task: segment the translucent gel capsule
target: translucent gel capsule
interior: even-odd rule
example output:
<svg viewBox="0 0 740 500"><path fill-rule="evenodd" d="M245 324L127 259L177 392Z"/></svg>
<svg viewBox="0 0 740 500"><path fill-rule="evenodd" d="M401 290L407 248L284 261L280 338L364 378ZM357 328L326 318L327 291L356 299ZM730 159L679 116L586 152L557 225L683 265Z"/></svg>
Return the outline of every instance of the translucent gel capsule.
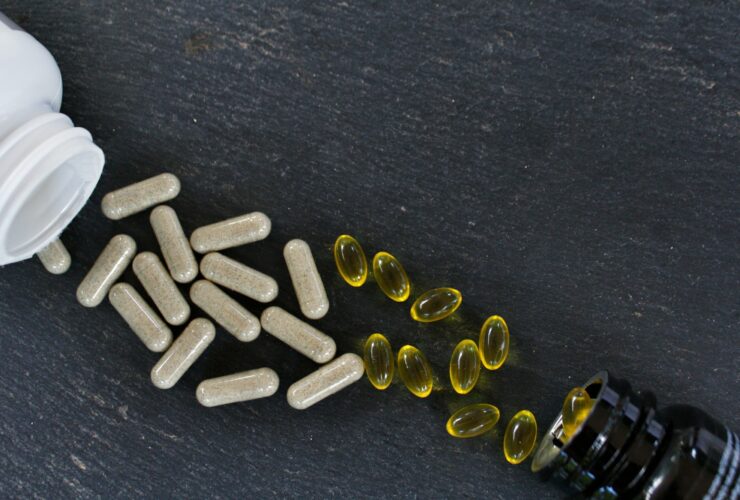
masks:
<svg viewBox="0 0 740 500"><path fill-rule="evenodd" d="M432 322L441 320L451 315L458 309L462 302L462 296L460 292L453 288L444 287L430 290L420 295L412 305L410 312L412 318L417 321L422 322Z"/></svg>
<svg viewBox="0 0 740 500"><path fill-rule="evenodd" d="M274 395L279 386L279 378L276 372L268 367L257 369L205 380L199 384L196 390L196 397L201 406L212 407L264 398Z"/></svg>
<svg viewBox="0 0 740 500"><path fill-rule="evenodd" d="M188 240L185 235L176 212L170 206L162 205L151 211L150 222L161 250L168 269L173 279L180 283L190 283L197 275L199 269Z"/></svg>
<svg viewBox="0 0 740 500"><path fill-rule="evenodd" d="M309 246L304 240L295 239L288 242L284 248L284 256L300 308L305 317L312 319L319 319L326 315L329 309L329 302L324 285Z"/></svg>
<svg viewBox="0 0 740 500"><path fill-rule="evenodd" d="M59 238L53 241L43 249L37 253L37 256L47 271L52 274L63 274L68 270L71 264L71 256Z"/></svg>
<svg viewBox="0 0 740 500"><path fill-rule="evenodd" d="M453 413L447 422L446 427L447 431L451 436L459 438L470 438L478 436L488 432L493 429L499 420L500 416L500 411L496 406L489 404L479 403L466 406Z"/></svg>
<svg viewBox="0 0 740 500"><path fill-rule="evenodd" d="M449 370L451 383L454 390L460 394L467 394L474 388L478 380L480 373L480 360L477 346L473 340L465 339L459 343L453 351L450 362Z"/></svg>
<svg viewBox="0 0 740 500"><path fill-rule="evenodd" d="M374 277L378 285L385 295L397 302L403 302L407 300L411 292L411 286L409 278L400 262L393 256L386 252L378 252L373 259L373 271Z"/></svg>
<svg viewBox="0 0 740 500"><path fill-rule="evenodd" d="M356 239L349 235L344 234L339 236L335 242L333 250L334 259L338 270L343 279L350 285L354 287L361 287L366 281L368 273L368 264L366 256L360 244Z"/></svg>
<svg viewBox="0 0 740 500"><path fill-rule="evenodd" d="M394 372L394 358L392 349L390 344L386 337L379 333L374 333L366 341L364 347L364 357L365 371L369 380L374 387L380 390L386 389L392 383Z"/></svg>
<svg viewBox="0 0 740 500"><path fill-rule="evenodd" d="M194 251L202 254L234 247L251 243L265 239L271 232L271 220L262 212L252 212L198 228L191 234L190 243Z"/></svg>
<svg viewBox="0 0 740 500"><path fill-rule="evenodd" d="M291 385L287 392L287 401L290 406L299 410L304 410L354 383L362 377L364 371L363 360L357 355L350 352L339 357Z"/></svg>
<svg viewBox="0 0 740 500"><path fill-rule="evenodd" d="M584 388L580 387L575 387L569 392L564 401L562 411L563 438L569 438L576 433L588 416L593 404L593 402Z"/></svg>
<svg viewBox="0 0 740 500"><path fill-rule="evenodd" d="M529 410L521 410L509 421L504 436L504 442L503 447L506 460L512 464L518 464L524 461L531 453L535 445L537 437L537 425L535 417Z"/></svg>
<svg viewBox="0 0 740 500"><path fill-rule="evenodd" d="M508 327L504 319L495 315L488 318L484 323L481 329L478 346L481 360L485 368L491 370L495 370L501 367L504 363L508 356L509 350L509 332Z"/></svg>
<svg viewBox="0 0 740 500"><path fill-rule="evenodd" d="M172 278L158 257L153 252L142 252L134 258L132 266L134 273L137 277L163 317L170 325L180 325L186 322L190 315L190 306L179 290Z"/></svg>
<svg viewBox="0 0 740 500"><path fill-rule="evenodd" d="M101 208L106 217L114 220L118 220L143 211L151 207L175 198L179 194L181 187L180 181L174 174L164 173L147 179L106 194L102 199Z"/></svg>
<svg viewBox="0 0 740 500"><path fill-rule="evenodd" d="M150 350L154 352L163 352L171 345L173 336L171 331L160 317L131 285L126 283L116 283L110 290L108 296L112 305L132 330L146 346Z"/></svg>
<svg viewBox="0 0 740 500"><path fill-rule="evenodd" d="M409 391L416 396L422 398L429 396L433 387L433 372L430 364L422 352L415 347L410 345L405 345L399 351L397 357L398 374L401 379Z"/></svg>
<svg viewBox="0 0 740 500"><path fill-rule="evenodd" d="M174 386L191 366L203 353L215 338L215 327L210 321L202 318L198 318L193 320L177 338L151 371L151 379L153 384L160 389L168 389Z"/></svg>
<svg viewBox="0 0 740 500"><path fill-rule="evenodd" d="M101 253L77 289L77 299L84 307L95 307L101 303L107 295L110 288L126 269L136 253L136 243L129 235L120 234L113 237Z"/></svg>

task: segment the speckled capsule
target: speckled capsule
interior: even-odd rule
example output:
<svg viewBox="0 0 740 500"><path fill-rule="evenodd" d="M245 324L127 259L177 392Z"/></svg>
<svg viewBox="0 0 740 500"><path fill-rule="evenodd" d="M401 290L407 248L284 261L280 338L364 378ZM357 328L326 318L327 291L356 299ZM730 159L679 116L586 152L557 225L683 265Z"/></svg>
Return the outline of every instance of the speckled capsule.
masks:
<svg viewBox="0 0 740 500"><path fill-rule="evenodd" d="M513 464L518 464L524 461L531 453L534 448L537 437L537 425L535 417L529 410L521 410L512 417L507 426L504 436L503 448L505 457L507 461Z"/></svg>
<svg viewBox="0 0 740 500"><path fill-rule="evenodd" d="M480 403L465 406L453 413L447 422L446 429L451 436L459 438L472 438L487 433L495 427L500 417L500 410L495 406L490 404Z"/></svg>
<svg viewBox="0 0 740 500"><path fill-rule="evenodd" d="M279 378L276 372L268 367L256 369L205 380L200 383L196 390L196 397L199 403L206 407L212 407L264 398L274 395L279 387Z"/></svg>
<svg viewBox="0 0 740 500"><path fill-rule="evenodd" d="M366 282L368 274L368 264L366 256L362 247L358 241L353 237L349 235L343 234L336 239L333 249L333 254L336 266L341 277L350 285L354 287L360 287Z"/></svg>
<svg viewBox="0 0 740 500"><path fill-rule="evenodd" d="M415 347L410 345L405 345L399 351L397 357L397 367L399 376L409 391L416 396L421 398L425 398L430 395L433 387L433 371L427 359L421 351Z"/></svg>
<svg viewBox="0 0 740 500"><path fill-rule="evenodd" d="M407 300L411 292L411 283L405 270L399 261L392 255L387 252L378 252L373 259L373 275L377 284L384 294L394 301L399 302L403 302Z"/></svg>
<svg viewBox="0 0 740 500"><path fill-rule="evenodd" d="M329 309L329 301L309 245L305 241L298 239L293 239L284 246L284 257L302 313L309 319L319 319L326 315Z"/></svg>
<svg viewBox="0 0 740 500"><path fill-rule="evenodd" d="M132 267L135 274L165 320L172 325L180 325L185 323L190 315L190 306L179 290L159 258L153 252L143 252L135 256Z"/></svg>
<svg viewBox="0 0 740 500"><path fill-rule="evenodd" d="M57 275L65 273L71 267L71 257L61 240L57 238L36 254L44 267L49 273Z"/></svg>
<svg viewBox="0 0 740 500"><path fill-rule="evenodd" d="M463 394L467 394L476 386L480 373L480 362L478 350L476 343L468 338L460 342L453 351L450 362L449 372L451 384L456 393Z"/></svg>
<svg viewBox="0 0 740 500"><path fill-rule="evenodd" d="M318 363L325 363L331 360L336 352L336 344L332 338L279 307L272 306L264 310L261 316L261 323L264 330L297 351Z"/></svg>
<svg viewBox="0 0 740 500"><path fill-rule="evenodd" d="M462 296L460 292L454 288L444 287L430 290L418 297L412 305L410 311L411 317L415 320L423 323L438 321L448 317L456 311L460 306L462 302Z"/></svg>
<svg viewBox="0 0 740 500"><path fill-rule="evenodd" d="M290 406L299 410L304 410L345 388L358 380L362 377L364 370L363 359L352 352L341 356L291 385L288 389L287 400Z"/></svg>
<svg viewBox="0 0 740 500"><path fill-rule="evenodd" d="M379 333L373 333L366 341L364 345L363 356L366 374L369 381L376 389L383 390L387 388L392 382L395 369L395 362L393 352L390 343L386 337Z"/></svg>
<svg viewBox="0 0 740 500"><path fill-rule="evenodd" d="M495 370L501 367L507 359L509 351L509 330L507 325L503 318L494 314L488 318L482 326L480 333L478 347L481 361L484 367L490 370Z"/></svg>
<svg viewBox="0 0 740 500"><path fill-rule="evenodd" d="M143 211L149 208L173 199L179 194L181 186L179 179L175 175L168 173L164 173L105 194L101 206L104 216L114 220L118 220Z"/></svg>
<svg viewBox="0 0 740 500"><path fill-rule="evenodd" d="M278 284L273 278L252 268L216 252L207 254L201 261L200 270L204 277L217 284L260 302L267 303L275 299L278 293Z"/></svg>
<svg viewBox="0 0 740 500"><path fill-rule="evenodd" d="M150 351L157 352L163 352L172 344L172 333L170 329L160 317L131 285L127 283L116 283L110 290L108 296L110 302L131 329Z"/></svg>
<svg viewBox="0 0 740 500"><path fill-rule="evenodd" d="M201 318L195 318L184 330L153 368L151 372L151 379L153 384L160 389L168 389L174 386L184 374L201 355L215 338L215 327L209 320Z"/></svg>
<svg viewBox="0 0 740 500"><path fill-rule="evenodd" d="M206 280L197 280L190 289L190 297L193 303L199 307L232 335L242 342L249 342L258 337L261 329L259 319L214 284Z"/></svg>
<svg viewBox="0 0 740 500"><path fill-rule="evenodd" d="M189 283L198 275L198 264L175 211L169 206L163 205L155 208L150 215L150 222L159 245L166 264L172 278L179 283Z"/></svg>
<svg viewBox="0 0 740 500"><path fill-rule="evenodd" d="M193 249L199 253L208 253L251 243L265 239L271 232L271 220L262 212L252 212L198 228L191 235L190 242Z"/></svg>
<svg viewBox="0 0 740 500"><path fill-rule="evenodd" d="M113 237L103 250L98 258L79 286L76 294L78 302L86 307L94 307L100 304L106 297L110 288L123 273L134 258L136 251L136 242L128 235L121 234Z"/></svg>
<svg viewBox="0 0 740 500"><path fill-rule="evenodd" d="M562 419L563 437L568 439L578 432L581 426L588 416L593 406L593 402L590 396L583 387L575 387L569 392L564 401L562 409Z"/></svg>

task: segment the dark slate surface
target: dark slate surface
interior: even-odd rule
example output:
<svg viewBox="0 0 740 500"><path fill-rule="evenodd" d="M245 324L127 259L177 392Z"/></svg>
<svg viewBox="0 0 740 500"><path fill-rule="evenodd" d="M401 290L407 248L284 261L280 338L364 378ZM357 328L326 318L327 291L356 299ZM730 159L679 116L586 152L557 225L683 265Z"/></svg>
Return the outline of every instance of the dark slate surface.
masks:
<svg viewBox="0 0 740 500"><path fill-rule="evenodd" d="M558 490L503 460L499 435L465 442L449 439L443 425L451 410L473 400L494 402L507 420L520 407L532 408L544 425L557 410L565 391L603 367L657 393L661 403L692 402L738 429L740 177L737 4L669 1L620 7L613 2L366 2L184 2L67 2L7 0L1 8L54 52L65 78L64 111L93 134L109 160L98 191L63 237L76 261L65 277L48 276L36 260L0 269L0 406L0 489L3 496L294 497L453 497L542 498L559 496ZM385 332L396 348L411 342L428 352L443 388L425 401L412 397L397 383L381 394L364 381L304 413L291 410L284 399L286 387L316 366L265 334L252 344L240 344L221 330L213 346L172 391L153 388L147 374L159 356L147 352L107 303L90 311L76 305L73 292L99 250L117 231L132 234L143 249L157 249L145 214L113 224L97 208L104 192L166 170L180 175L185 189L174 203L188 231L203 224L256 209L273 219L274 233L264 242L226 252L275 276L282 288L278 304L297 310L280 251L285 241L299 236L312 244L332 300L331 313L317 325L334 336L341 351L359 351L363 339L375 330ZM374 284L355 290L341 283L334 270L328 248L342 231L358 236L369 253L385 248L400 257L419 289L440 285L460 287L466 300L459 318L440 325L413 325L404 306L385 300ZM513 337L512 360L498 373L484 373L478 390L466 398L451 396L446 377L446 360L458 339L476 335L480 322L492 312L507 317ZM217 409L199 408L193 392L200 379L265 365L275 367L283 381L278 397ZM244 304L257 313L262 307L245 299Z"/></svg>

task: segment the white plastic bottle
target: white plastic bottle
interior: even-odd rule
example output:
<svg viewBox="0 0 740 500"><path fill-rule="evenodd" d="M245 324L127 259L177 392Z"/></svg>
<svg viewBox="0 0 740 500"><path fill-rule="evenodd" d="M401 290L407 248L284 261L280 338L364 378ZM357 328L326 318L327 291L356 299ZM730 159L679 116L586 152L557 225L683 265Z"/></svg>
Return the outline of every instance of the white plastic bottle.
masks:
<svg viewBox="0 0 740 500"><path fill-rule="evenodd" d="M80 211L91 194L102 172L104 156L100 148L95 145L89 132L75 126L66 115L59 113L62 95L62 82L60 72L54 58L41 44L0 13L0 265L16 262L30 257L54 240Z"/></svg>

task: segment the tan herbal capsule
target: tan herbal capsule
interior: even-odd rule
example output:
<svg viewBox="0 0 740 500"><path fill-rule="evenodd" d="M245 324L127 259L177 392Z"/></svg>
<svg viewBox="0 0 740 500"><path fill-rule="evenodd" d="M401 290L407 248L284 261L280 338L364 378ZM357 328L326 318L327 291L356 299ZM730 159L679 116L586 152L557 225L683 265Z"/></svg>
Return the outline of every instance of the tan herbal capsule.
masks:
<svg viewBox="0 0 740 500"><path fill-rule="evenodd" d="M108 298L112 305L148 349L154 352L163 352L172 344L172 332L166 324L131 285L126 283L118 283L109 290Z"/></svg>
<svg viewBox="0 0 740 500"><path fill-rule="evenodd" d="M190 307L159 259L153 252L143 252L135 257L132 267L136 275L166 321L173 325L180 325L186 322L190 315Z"/></svg>
<svg viewBox="0 0 740 500"><path fill-rule="evenodd" d="M43 249L37 253L37 256L47 271L52 274L63 274L68 270L71 264L71 256L59 238L53 241Z"/></svg>
<svg viewBox="0 0 740 500"><path fill-rule="evenodd" d="M188 240L185 235L177 215L171 207L163 205L154 209L150 215L150 222L161 249L165 262L173 279L180 283L189 283L198 275L198 266Z"/></svg>
<svg viewBox="0 0 740 500"><path fill-rule="evenodd" d="M215 327L208 319L198 318L192 321L174 342L151 371L151 379L154 385L162 390L172 388L205 350L215 338Z"/></svg>
<svg viewBox="0 0 740 500"><path fill-rule="evenodd" d="M136 243L130 236L121 234L113 237L100 255L77 289L77 299L84 307L94 307L100 304L106 296L110 288L126 269L136 253Z"/></svg>
<svg viewBox="0 0 740 500"><path fill-rule="evenodd" d="M256 270L216 252L207 254L201 261L200 270L204 277L215 283L260 302L265 303L274 300L278 293L278 284L273 278Z"/></svg>
<svg viewBox="0 0 740 500"><path fill-rule="evenodd" d="M243 372L206 380L200 383L196 390L196 396L200 404L207 407L212 407L273 396L279 387L279 378L276 372L268 367Z"/></svg>
<svg viewBox="0 0 740 500"><path fill-rule="evenodd" d="M101 205L102 210L106 217L114 220L118 220L140 212L159 204L175 198L179 193L181 187L179 179L174 175L169 173L164 173L108 193L103 198Z"/></svg>
<svg viewBox="0 0 740 500"><path fill-rule="evenodd" d="M284 250L284 256L302 313L310 319L320 319L328 312L329 306L328 298L309 246L304 240L294 239L286 244Z"/></svg>
<svg viewBox="0 0 740 500"><path fill-rule="evenodd" d="M195 230L191 235L190 242L193 249L199 253L206 253L225 249L258 241L266 238L271 230L271 220L262 212L252 212L202 227Z"/></svg>
<svg viewBox="0 0 740 500"><path fill-rule="evenodd" d="M336 351L336 345L332 338L284 310L274 306L264 310L261 317L262 328L267 332L317 363L325 363L333 358Z"/></svg>
<svg viewBox="0 0 740 500"><path fill-rule="evenodd" d="M343 355L300 380L290 386L287 393L287 401L291 407L301 410L306 409L327 397L350 385L360 379L364 372L363 360L356 354L349 353Z"/></svg>
<svg viewBox="0 0 740 500"><path fill-rule="evenodd" d="M207 280L199 280L194 283L190 290L190 297L193 302L236 338L244 343L254 340L259 335L261 328L259 319L215 285Z"/></svg>

